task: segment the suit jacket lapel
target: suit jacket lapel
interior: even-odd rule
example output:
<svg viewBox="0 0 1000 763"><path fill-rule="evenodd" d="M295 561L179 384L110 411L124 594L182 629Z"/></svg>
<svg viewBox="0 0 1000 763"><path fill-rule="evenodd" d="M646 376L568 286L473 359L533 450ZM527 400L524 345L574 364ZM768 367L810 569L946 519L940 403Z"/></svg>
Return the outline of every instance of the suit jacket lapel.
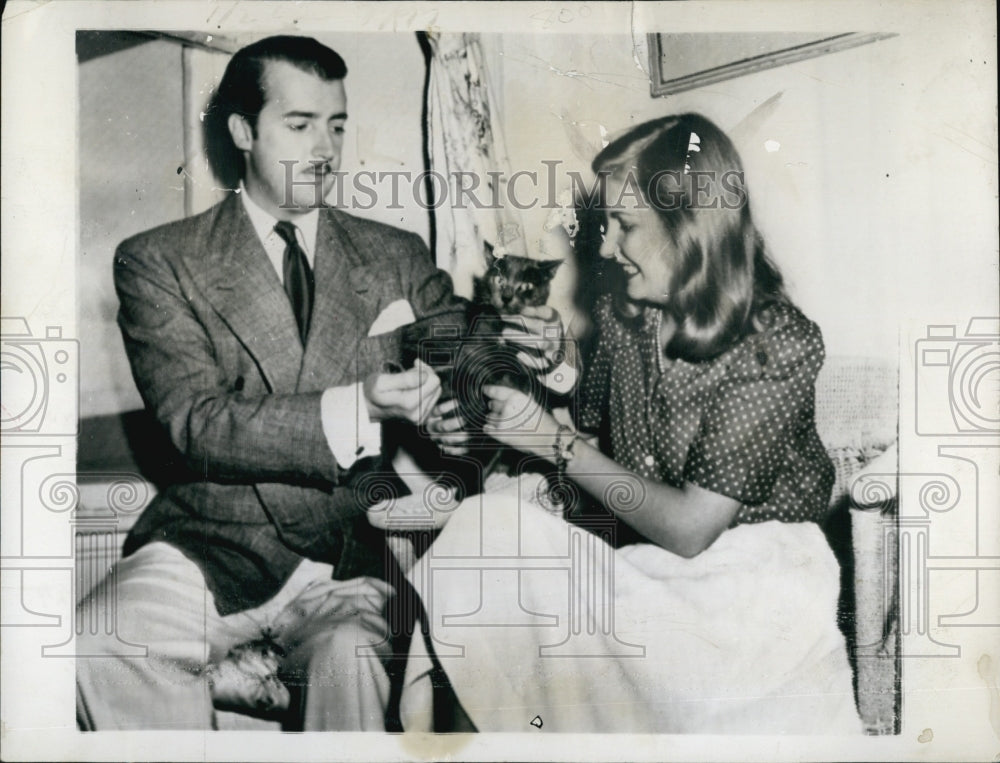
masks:
<svg viewBox="0 0 1000 763"><path fill-rule="evenodd" d="M370 321L370 313L377 307L380 295L375 283L359 282L357 273L370 271L348 232L338 221L334 210L324 209L320 213L314 264L316 290L309 334L299 384L301 390L322 388L331 384L340 385L355 381L358 344L366 336Z"/></svg>
<svg viewBox="0 0 1000 763"><path fill-rule="evenodd" d="M215 309L255 359L273 391L294 391L302 362L303 352L294 315L283 287L238 197L234 195L221 205L197 262L192 263L193 269L200 267L209 286L208 295Z"/></svg>

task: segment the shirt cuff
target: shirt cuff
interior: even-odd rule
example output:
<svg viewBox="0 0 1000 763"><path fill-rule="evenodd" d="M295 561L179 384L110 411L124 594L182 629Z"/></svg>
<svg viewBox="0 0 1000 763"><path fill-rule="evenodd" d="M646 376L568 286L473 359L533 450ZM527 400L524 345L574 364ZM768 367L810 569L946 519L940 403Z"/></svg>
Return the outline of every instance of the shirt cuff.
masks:
<svg viewBox="0 0 1000 763"><path fill-rule="evenodd" d="M361 383L357 384L330 388L324 391L321 400L321 415L322 425L330 450L341 469L349 469L359 458L378 455L381 450L381 427L379 423L370 421Z"/></svg>
<svg viewBox="0 0 1000 763"><path fill-rule="evenodd" d="M563 360L556 368L544 375L539 375L539 380L548 388L559 394L566 394L572 390L576 383L578 373L576 368Z"/></svg>

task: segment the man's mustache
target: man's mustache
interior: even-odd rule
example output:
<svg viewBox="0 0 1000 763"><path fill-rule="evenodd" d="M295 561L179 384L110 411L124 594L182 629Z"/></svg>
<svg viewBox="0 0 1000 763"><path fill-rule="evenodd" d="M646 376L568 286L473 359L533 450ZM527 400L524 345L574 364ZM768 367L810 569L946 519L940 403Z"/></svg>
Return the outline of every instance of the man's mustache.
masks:
<svg viewBox="0 0 1000 763"><path fill-rule="evenodd" d="M300 174L305 175L319 177L334 173L334 169L332 165L332 160L322 162L316 161L309 162L309 166L302 170Z"/></svg>

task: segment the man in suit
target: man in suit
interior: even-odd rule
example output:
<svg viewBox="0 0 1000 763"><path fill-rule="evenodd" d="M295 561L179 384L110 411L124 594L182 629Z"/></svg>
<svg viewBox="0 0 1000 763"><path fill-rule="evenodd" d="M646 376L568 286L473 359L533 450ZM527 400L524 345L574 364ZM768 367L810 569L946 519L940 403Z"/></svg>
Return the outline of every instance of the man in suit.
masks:
<svg viewBox="0 0 1000 763"><path fill-rule="evenodd" d="M148 408L168 432L191 477L164 490L144 512L127 539L124 557L108 577L117 606L117 633L78 638L78 710L83 728L210 728L213 721L213 669L233 647L269 634L284 652L285 671L303 677L299 720L306 729L382 729L389 682L380 660L386 649L385 601L393 589L382 581L384 546L365 529L364 502L354 489L358 476L381 468L380 422L392 420L425 421L437 399L441 384L430 368L418 362L409 372L385 373L385 362L400 358L400 325L421 318L462 321L463 311L447 274L436 269L420 237L317 204L330 191L339 163L347 110L344 63L336 53L310 38L273 36L240 50L227 66L211 116L225 126L241 170L241 190L202 214L145 232L120 244L113 261L120 325L136 383ZM146 647L147 657L120 657L115 652L121 641ZM86 599L80 617L92 617L94 603Z"/></svg>

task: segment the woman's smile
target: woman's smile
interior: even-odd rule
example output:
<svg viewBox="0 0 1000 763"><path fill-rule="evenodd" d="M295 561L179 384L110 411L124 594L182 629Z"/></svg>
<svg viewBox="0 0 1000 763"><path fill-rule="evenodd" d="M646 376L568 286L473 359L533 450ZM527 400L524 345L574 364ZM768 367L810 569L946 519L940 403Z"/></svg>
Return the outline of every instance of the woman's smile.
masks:
<svg viewBox="0 0 1000 763"><path fill-rule="evenodd" d="M657 211L649 204L641 199L623 192L624 185L621 180L613 177L608 180L606 217L600 254L605 258L612 259L620 266L627 279L627 293L630 299L663 305L670 288L676 255L674 245Z"/></svg>
<svg viewBox="0 0 1000 763"><path fill-rule="evenodd" d="M628 277L630 279L641 273L640 269L635 265L630 262L621 260L617 260L622 269Z"/></svg>

